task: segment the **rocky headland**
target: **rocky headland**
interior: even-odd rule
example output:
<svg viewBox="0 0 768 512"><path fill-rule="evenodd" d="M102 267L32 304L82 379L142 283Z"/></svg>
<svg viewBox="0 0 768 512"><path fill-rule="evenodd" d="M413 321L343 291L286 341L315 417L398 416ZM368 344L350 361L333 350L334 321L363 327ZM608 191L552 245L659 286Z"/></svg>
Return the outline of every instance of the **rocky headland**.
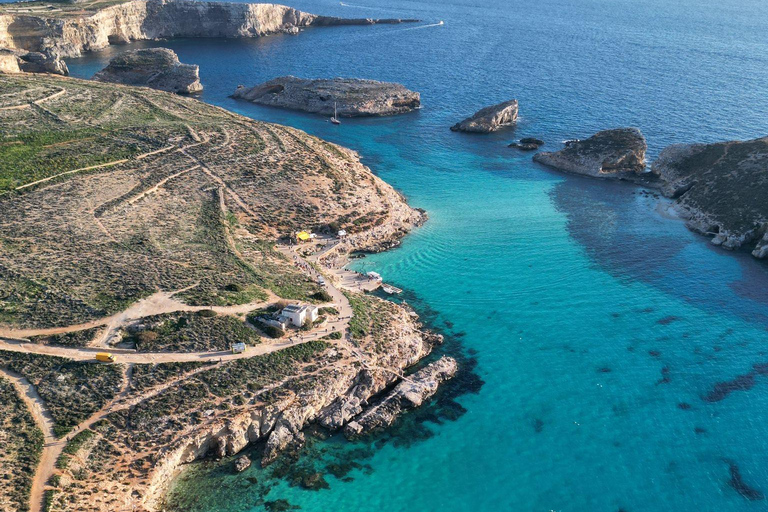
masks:
<svg viewBox="0 0 768 512"><path fill-rule="evenodd" d="M297 229L345 229L349 236L334 251L382 250L395 245L426 217L360 162L358 154L295 129L256 121L183 96L155 90L40 74L4 75L0 122L9 143L0 147L0 166L6 179L0 185L0 205L4 213L0 236L19 250L0 251L0 286L21 290L4 300L10 307L0 323L0 333L57 325L72 335L68 343L87 343L101 328L79 330L88 324L129 318L125 309L160 290L182 311L202 307L209 314L185 318L183 335L193 339L224 336L229 332L254 332L238 313L286 299L335 304L345 314L326 312L336 329L315 328L314 337L295 344L258 335L243 357L203 358L182 347L129 364L120 360L140 354L119 351L116 365L93 365L91 351L81 359L67 359L62 346L13 345L0 359L0 367L13 366L37 384L61 365L104 374L109 384L88 386L52 377L42 385L67 391L45 395L59 436L80 429L67 445L64 457L49 456L36 473L32 494L40 501L45 487L48 511L161 510L164 491L182 464L201 458L233 456L252 443L261 444L261 464L269 464L285 453L301 448L309 424L337 432L381 401L394 404L388 390L398 390L399 408L406 409L430 397L438 383L450 377L456 362L446 358L409 376L408 371L442 342L442 337L425 330L412 309L368 295L340 291L338 278L328 270L326 290L297 266L274 241ZM156 346L164 341L157 331L183 328L177 316L164 316L153 332ZM145 302L140 319L159 317ZM46 135L55 127L62 140L52 145ZM19 156L14 149L23 143L26 152ZM19 289L19 282L41 284Z"/></svg>
<svg viewBox="0 0 768 512"><path fill-rule="evenodd" d="M748 246L753 248L752 254L758 258L768 258L768 179L768 137L745 141L733 141L708 144L676 144L664 149L652 166L652 172L662 182L662 191L666 196L676 199L679 210L692 230L712 237L712 243L730 249Z"/></svg>
<svg viewBox="0 0 768 512"><path fill-rule="evenodd" d="M152 48L127 51L111 59L108 65L92 78L97 81L149 87L155 89L182 94L188 94L200 92L203 88L199 78L199 66L181 63L176 53L169 49L163 48Z"/></svg>
<svg viewBox="0 0 768 512"><path fill-rule="evenodd" d="M637 128L623 128L602 131L585 140L569 141L564 149L552 153L545 152L534 155L533 160L553 168L587 176L630 181L648 188L660 189L663 195L674 200L676 208L691 230L710 237L713 244L729 249L736 249L744 246L751 247L753 256L761 259L768 257L768 173L768 137L745 141L734 141L705 144L677 144L665 148L647 171L645 162L646 140Z"/></svg>
<svg viewBox="0 0 768 512"><path fill-rule="evenodd" d="M394 115L411 111L420 108L420 93L409 90L400 84L370 80L341 78L327 79L304 79L291 76L277 78L251 88L240 86L231 97L245 100L262 105L303 111L325 115L333 115L335 107L338 116L347 117Z"/></svg>
<svg viewBox="0 0 768 512"><path fill-rule="evenodd" d="M398 23L418 20L384 19L350 19L313 15L286 6L273 4L210 2L191 0L129 0L106 5L93 1L79 2L75 4L55 3L48 8L39 9L25 3L0 4L0 47L41 52L52 51L63 57L78 56L83 52L101 49L111 44L123 44L133 41L169 38L238 38L257 37L278 33L296 34L303 28L345 25L366 25L380 23Z"/></svg>
<svg viewBox="0 0 768 512"><path fill-rule="evenodd" d="M640 130L633 128L621 128L601 131L585 140L579 140L569 141L564 149L554 152L542 152L533 156L534 161L560 170L594 177L636 180L646 174L645 155L647 148L646 141Z"/></svg>
<svg viewBox="0 0 768 512"><path fill-rule="evenodd" d="M516 121L518 116L518 101L513 99L499 104L483 108L470 117L452 126L450 130L474 133L490 133L505 127L513 125Z"/></svg>

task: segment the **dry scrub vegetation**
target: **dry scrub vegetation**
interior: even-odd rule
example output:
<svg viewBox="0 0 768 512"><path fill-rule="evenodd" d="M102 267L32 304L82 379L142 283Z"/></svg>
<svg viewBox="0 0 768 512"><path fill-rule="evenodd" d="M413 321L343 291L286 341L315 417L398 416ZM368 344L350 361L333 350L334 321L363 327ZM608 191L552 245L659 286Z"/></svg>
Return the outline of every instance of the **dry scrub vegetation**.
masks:
<svg viewBox="0 0 768 512"><path fill-rule="evenodd" d="M83 323L121 311L134 302L157 291L187 290L177 296L191 305L233 305L265 299L267 289L288 300L307 298L319 289L272 248L272 241L297 229L333 229L345 226L351 233L383 224L393 203L404 204L398 196L360 164L354 153L290 128L252 121L196 100L153 91L50 76L5 76L0 81L0 282L0 326L43 327Z"/></svg>

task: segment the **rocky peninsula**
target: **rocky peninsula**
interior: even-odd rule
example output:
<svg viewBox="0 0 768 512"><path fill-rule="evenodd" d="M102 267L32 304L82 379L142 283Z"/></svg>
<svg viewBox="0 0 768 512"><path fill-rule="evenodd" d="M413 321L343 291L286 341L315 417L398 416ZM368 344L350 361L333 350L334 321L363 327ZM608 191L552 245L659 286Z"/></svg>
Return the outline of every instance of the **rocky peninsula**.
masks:
<svg viewBox="0 0 768 512"><path fill-rule="evenodd" d="M505 127L513 125L516 121L518 116L518 101L513 99L499 104L483 108L470 117L452 126L450 130L474 133L490 133Z"/></svg>
<svg viewBox="0 0 768 512"><path fill-rule="evenodd" d="M418 92L411 91L400 84L370 80L341 78L327 79L304 79L291 76L284 76L269 81L251 88L239 87L231 97L246 100L257 104L303 111L325 115L333 115L335 109L339 117L381 116L400 114L420 108L420 96Z"/></svg>
<svg viewBox="0 0 768 512"><path fill-rule="evenodd" d="M565 171L595 177L618 179L629 179L634 180L646 173L645 158L647 147L646 141L640 130L633 128L622 128L601 131L585 140L569 141L564 149L556 152L543 152L536 154L533 158L536 162Z"/></svg>
<svg viewBox="0 0 768 512"><path fill-rule="evenodd" d="M149 87L155 89L182 94L188 94L200 92L203 88L200 82L198 65L180 63L177 54L168 48L151 48L126 51L111 59L108 65L92 78L97 81Z"/></svg>
<svg viewBox="0 0 768 512"><path fill-rule="evenodd" d="M16 291L5 296L0 324L0 368L25 378L17 383L42 396L43 416L25 419L38 442L30 459L15 456L30 447L21 430L9 434L11 473L24 476L0 488L0 500L24 501L25 493L36 511L44 503L49 511L161 510L164 492L181 465L200 458L233 456L252 443L263 443L262 464L270 464L283 454L301 447L308 424L339 432L377 403L395 403L394 388L401 410L427 399L455 370L455 362L448 357L409 376L410 369L442 342L442 337L425 330L412 309L343 287L349 276L327 263L355 250L380 250L393 246L426 216L363 165L355 153L292 128L255 121L187 97L149 89L45 75L21 74L4 75L0 122L7 141L0 149L0 207L4 213L0 237L13 251L0 251L0 287ZM323 318L308 331L266 334L248 319L289 300L323 307ZM310 244L278 245L277 240L301 229L325 230L345 228L348 237L328 250ZM142 343L152 344L153 352L110 347L107 340L140 322ZM244 339L248 345L243 353L225 352L207 342L221 339ZM115 364L93 364L93 349L115 351ZM61 141L51 145L48 135L54 125ZM325 286L318 285L318 273L325 275Z"/></svg>
<svg viewBox="0 0 768 512"><path fill-rule="evenodd" d="M626 180L648 188L659 189L665 196L674 200L676 208L691 230L710 237L713 244L729 249L735 249L745 246L752 249L752 255L760 259L768 257L768 181L768 137L745 141L734 141L705 144L677 144L665 148L647 171L645 162L646 142L641 132L634 127L601 131L585 140L569 141L564 149L550 153L545 152L534 155L533 161L561 170L593 177Z"/></svg>
<svg viewBox="0 0 768 512"><path fill-rule="evenodd" d="M662 191L667 197L674 198L689 227L697 232L712 237L712 243L732 250L744 246L751 247L753 256L760 258L768 258L768 161L768 137L745 141L732 141L707 144L676 144L664 149L652 166L652 173L662 182Z"/></svg>
<svg viewBox="0 0 768 512"><path fill-rule="evenodd" d="M131 0L103 3L93 0L73 3L56 3L48 5L31 2L0 4L0 47L41 52L53 52L62 57L78 56L83 52L101 49L113 44L122 44L134 41L170 38L247 38L279 33L297 34L303 28L345 25L367 25L381 23L400 23L418 20L384 19L348 19L310 14L282 5L258 3L234 3L187 0Z"/></svg>

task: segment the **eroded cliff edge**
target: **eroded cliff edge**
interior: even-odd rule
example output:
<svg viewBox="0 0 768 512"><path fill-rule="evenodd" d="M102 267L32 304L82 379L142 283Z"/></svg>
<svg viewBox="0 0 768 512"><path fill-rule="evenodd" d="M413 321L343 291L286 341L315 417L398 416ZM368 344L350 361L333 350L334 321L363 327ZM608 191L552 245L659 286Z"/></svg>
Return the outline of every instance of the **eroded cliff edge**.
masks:
<svg viewBox="0 0 768 512"><path fill-rule="evenodd" d="M111 44L124 44L132 41L182 37L193 38L234 38L257 37L277 33L297 33L300 29L314 26L365 25L379 23L397 23L416 20L384 19L348 19L310 14L282 5L259 3L234 3L187 0L129 0L123 3L103 7L95 2L85 2L72 5L58 4L52 9L36 9L34 4L12 4L0 5L0 47L52 53L65 57L78 56L83 52L101 49Z"/></svg>

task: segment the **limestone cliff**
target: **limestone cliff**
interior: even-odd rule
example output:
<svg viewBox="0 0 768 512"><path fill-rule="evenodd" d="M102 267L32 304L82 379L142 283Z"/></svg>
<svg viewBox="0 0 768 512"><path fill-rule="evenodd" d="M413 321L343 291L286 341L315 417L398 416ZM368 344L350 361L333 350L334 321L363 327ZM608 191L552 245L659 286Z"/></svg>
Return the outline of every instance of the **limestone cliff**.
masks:
<svg viewBox="0 0 768 512"><path fill-rule="evenodd" d="M13 4L0 8L0 46L38 51L54 50L63 57L80 55L84 51L98 50L112 44L126 43L130 41L185 37L190 38L233 38L256 37L282 32L297 33L299 29L314 26L322 26L385 23L396 23L415 20L383 19L347 19L312 15L283 5L212 2L189 0L130 0L120 4L89 10L87 6L58 7L40 14L23 9L21 5Z"/></svg>

